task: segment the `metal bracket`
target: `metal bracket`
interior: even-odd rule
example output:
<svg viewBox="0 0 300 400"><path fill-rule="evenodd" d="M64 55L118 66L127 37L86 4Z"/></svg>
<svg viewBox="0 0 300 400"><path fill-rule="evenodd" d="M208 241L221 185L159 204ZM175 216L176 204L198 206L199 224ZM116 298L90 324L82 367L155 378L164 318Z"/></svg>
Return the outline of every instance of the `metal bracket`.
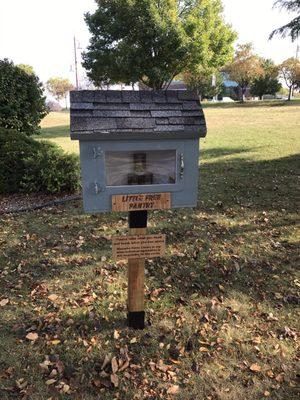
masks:
<svg viewBox="0 0 300 400"><path fill-rule="evenodd" d="M94 190L96 195L100 194L102 192L102 188L99 184L98 182L94 182Z"/></svg>
<svg viewBox="0 0 300 400"><path fill-rule="evenodd" d="M99 146L97 147L93 147L93 158L96 159L103 156L103 151L101 147Z"/></svg>
<svg viewBox="0 0 300 400"><path fill-rule="evenodd" d="M180 179L183 179L184 175L184 170L185 166L184 161L184 154L181 153L180 156Z"/></svg>

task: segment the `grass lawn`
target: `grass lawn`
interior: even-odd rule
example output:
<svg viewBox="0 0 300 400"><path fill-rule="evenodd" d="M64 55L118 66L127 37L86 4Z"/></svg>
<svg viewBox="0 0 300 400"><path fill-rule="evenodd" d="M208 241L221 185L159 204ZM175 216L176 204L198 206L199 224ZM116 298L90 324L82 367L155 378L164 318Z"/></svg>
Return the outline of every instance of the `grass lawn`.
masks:
<svg viewBox="0 0 300 400"><path fill-rule="evenodd" d="M79 153L79 146L78 141L70 141L70 130L69 125L70 121L69 112L53 112L48 114L46 118L42 121L41 125L42 129L42 135L37 137L49 140L54 142L63 148L66 152L73 153Z"/></svg>
<svg viewBox="0 0 300 400"><path fill-rule="evenodd" d="M299 322L300 287L299 264L299 238L296 224L299 202L297 175L299 169L300 131L300 104L269 102L254 106L221 105L205 107L209 135L201 144L199 204L197 208L150 213L150 232L167 234L167 258L147 261L146 289L148 328L142 332L126 329L126 263L111 260L110 239L112 235L127 233L126 214L85 215L79 202L19 215L2 215L0 230L0 399L73 399L130 400L134 399L219 400L299 400ZM78 144L68 139L68 113L52 113L43 122L43 138L53 140L69 152L78 152Z"/></svg>

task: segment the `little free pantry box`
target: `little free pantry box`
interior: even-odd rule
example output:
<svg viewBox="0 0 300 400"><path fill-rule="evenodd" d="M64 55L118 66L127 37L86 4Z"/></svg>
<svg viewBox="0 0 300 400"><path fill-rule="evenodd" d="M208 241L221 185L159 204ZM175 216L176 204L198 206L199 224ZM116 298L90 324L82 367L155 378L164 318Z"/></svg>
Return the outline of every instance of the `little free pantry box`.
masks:
<svg viewBox="0 0 300 400"><path fill-rule="evenodd" d="M168 194L171 208L197 206L198 180L199 138L206 136L206 125L204 115L197 94L187 91L121 91L89 90L89 91L71 91L71 139L79 140L84 210L91 213L111 211L113 202L117 194L138 200L140 194L146 195L146 202L154 198L156 194Z"/></svg>

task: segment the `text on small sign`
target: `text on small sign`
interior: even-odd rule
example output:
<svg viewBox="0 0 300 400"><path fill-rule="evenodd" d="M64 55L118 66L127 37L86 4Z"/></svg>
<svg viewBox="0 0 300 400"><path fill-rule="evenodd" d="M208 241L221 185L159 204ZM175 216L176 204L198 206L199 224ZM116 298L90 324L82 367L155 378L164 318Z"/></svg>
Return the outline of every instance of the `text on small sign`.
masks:
<svg viewBox="0 0 300 400"><path fill-rule="evenodd" d="M161 257L165 255L165 243L166 239L165 235L140 235L124 236L112 237L112 251L114 259L125 259L146 258Z"/></svg>

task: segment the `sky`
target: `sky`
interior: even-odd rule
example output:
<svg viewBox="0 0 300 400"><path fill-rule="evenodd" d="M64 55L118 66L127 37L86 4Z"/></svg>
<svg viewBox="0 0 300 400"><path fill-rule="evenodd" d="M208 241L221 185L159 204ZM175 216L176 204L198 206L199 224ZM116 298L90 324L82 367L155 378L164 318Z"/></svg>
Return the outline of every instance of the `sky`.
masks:
<svg viewBox="0 0 300 400"><path fill-rule="evenodd" d="M42 81L46 81L51 77L56 76L67 77L75 84L73 39L76 35L78 54L89 44L89 33L84 20L84 12L95 10L95 0L0 0L0 59L9 58L17 64L22 63L31 65ZM267 40L270 33L274 28L281 26L292 19L293 15L286 12L272 9L274 0L223 0L224 8L224 15L226 22L230 23L239 36L238 43L253 42L255 50L258 54L267 58L272 58L277 64L296 54L296 48L300 41L293 44L289 38L283 39L276 37L271 41Z"/></svg>

